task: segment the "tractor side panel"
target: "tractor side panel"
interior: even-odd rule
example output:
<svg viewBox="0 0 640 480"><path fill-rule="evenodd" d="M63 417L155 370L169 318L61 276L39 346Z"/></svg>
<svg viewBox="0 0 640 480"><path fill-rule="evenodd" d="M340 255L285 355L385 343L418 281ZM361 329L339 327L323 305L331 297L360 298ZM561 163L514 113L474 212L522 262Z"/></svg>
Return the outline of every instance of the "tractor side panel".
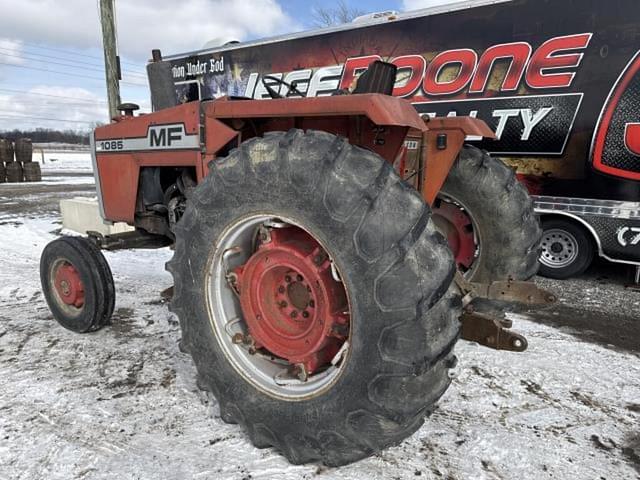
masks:
<svg viewBox="0 0 640 480"><path fill-rule="evenodd" d="M105 216L105 220L126 222L133 225L138 191L140 167L194 167L199 181L204 176L203 159L201 155L199 101L150 114L133 117L121 117L120 121L96 129L95 136L96 161L97 171L96 180L100 182L100 188Z"/></svg>
<svg viewBox="0 0 640 480"><path fill-rule="evenodd" d="M200 151L184 151L166 152L159 152L135 154L108 154L98 155L97 162L100 178L103 202L106 220L124 222L133 224L139 183L140 167L194 167L199 181L203 176L203 171Z"/></svg>

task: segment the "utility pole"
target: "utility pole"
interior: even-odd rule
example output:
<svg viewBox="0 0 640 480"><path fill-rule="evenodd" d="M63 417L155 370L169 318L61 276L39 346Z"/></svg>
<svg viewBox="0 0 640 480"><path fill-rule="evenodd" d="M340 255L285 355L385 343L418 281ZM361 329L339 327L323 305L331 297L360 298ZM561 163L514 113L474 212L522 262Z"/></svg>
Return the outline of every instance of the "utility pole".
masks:
<svg viewBox="0 0 640 480"><path fill-rule="evenodd" d="M100 0L100 18L103 36L103 44L105 64L106 81L109 109L109 118L112 119L119 115L118 107L121 103L119 82L120 78L119 58L117 54L116 35L114 4L115 0Z"/></svg>

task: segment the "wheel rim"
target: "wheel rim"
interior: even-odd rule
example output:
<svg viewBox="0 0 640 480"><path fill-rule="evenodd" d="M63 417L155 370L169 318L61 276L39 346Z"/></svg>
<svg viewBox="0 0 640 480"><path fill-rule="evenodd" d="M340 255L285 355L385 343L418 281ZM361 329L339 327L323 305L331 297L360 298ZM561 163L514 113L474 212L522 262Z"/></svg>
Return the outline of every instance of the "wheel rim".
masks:
<svg viewBox="0 0 640 480"><path fill-rule="evenodd" d="M454 255L457 267L468 277L472 276L476 269L481 252L481 244L477 225L469 209L464 206L462 202L448 195L440 194L432 209L433 213L432 217L437 229L446 239Z"/></svg>
<svg viewBox="0 0 640 480"><path fill-rule="evenodd" d="M271 215L255 215L238 220L226 228L216 243L209 261L207 280L207 305L212 328L225 356L232 366L246 381L267 394L288 400L303 400L320 395L334 384L342 372L347 361L351 329L349 304L347 292L341 281L338 268L318 239L294 221Z"/></svg>
<svg viewBox="0 0 640 480"><path fill-rule="evenodd" d="M85 302L85 287L78 271L71 262L62 258L55 261L50 270L50 274L49 279L52 292L59 307L72 316L78 315L83 309Z"/></svg>
<svg viewBox="0 0 640 480"><path fill-rule="evenodd" d="M540 258L540 262L547 267L557 269L566 267L574 262L579 254L579 245L575 237L570 233L561 229L544 230L541 244L542 248L542 252Z"/></svg>

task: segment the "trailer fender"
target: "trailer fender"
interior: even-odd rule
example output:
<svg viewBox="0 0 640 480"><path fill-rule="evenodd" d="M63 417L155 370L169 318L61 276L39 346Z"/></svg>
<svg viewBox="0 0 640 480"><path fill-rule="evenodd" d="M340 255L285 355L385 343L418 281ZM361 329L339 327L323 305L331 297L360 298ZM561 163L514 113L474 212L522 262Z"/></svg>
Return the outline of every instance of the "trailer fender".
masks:
<svg viewBox="0 0 640 480"><path fill-rule="evenodd" d="M606 253L601 236L592 225L583 218L573 213L569 212L551 209L536 208L536 213L542 218L546 217L549 218L556 216L571 220L576 224L584 228L591 236L595 244L598 256L610 262L623 264L640 266L640 262L629 259L616 258Z"/></svg>

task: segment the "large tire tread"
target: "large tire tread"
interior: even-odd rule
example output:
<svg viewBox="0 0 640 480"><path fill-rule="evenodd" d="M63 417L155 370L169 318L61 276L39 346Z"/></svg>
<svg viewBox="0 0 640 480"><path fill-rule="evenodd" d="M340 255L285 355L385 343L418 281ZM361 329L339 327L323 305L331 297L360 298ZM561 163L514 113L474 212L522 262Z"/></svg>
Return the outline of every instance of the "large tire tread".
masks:
<svg viewBox="0 0 640 480"><path fill-rule="evenodd" d="M320 461L332 467L353 462L401 441L418 429L450 383L448 371L456 362L452 352L459 335L460 298L456 287L451 287L454 271L452 255L444 239L429 223L430 212L418 193L400 179L391 167L374 154L349 144L346 140L323 132L292 130L249 140L211 165L211 173L195 191L192 200L177 228L175 256L166 266L174 277L175 293L171 307L180 320L185 348L193 354L201 382L218 399L222 420L242 425L257 448L276 447L294 464ZM284 433L273 427L274 418L262 418L233 402L234 390L244 386L222 384L214 365L204 362L200 354L206 347L202 327L191 320L197 314L193 299L194 291L200 288L189 268L194 257L187 252L200 239L211 239L214 230L206 217L211 207L224 200L232 208L236 200L232 192L225 197L221 192L237 187L247 189L264 182L272 182L274 195L280 194L279 189L294 188L302 198L320 188L326 214L337 223L356 225L351 242L354 250L370 272L377 272L371 298L388 321L374 345L368 346L376 373L368 382L366 394L353 401L354 405L343 418L339 416L313 430L304 426Z"/></svg>
<svg viewBox="0 0 640 480"><path fill-rule="evenodd" d="M115 289L110 268L100 249L92 242L84 237L65 236L57 239L47 245L41 257L40 268L41 283L46 300L54 316L62 326L78 333L88 333L97 331L109 324L115 305ZM49 281L49 269L56 260L61 258L68 260L78 270L85 288L85 306L79 317L75 318L70 317L58 306Z"/></svg>
<svg viewBox="0 0 640 480"><path fill-rule="evenodd" d="M443 194L462 201L476 218L483 237L481 256L470 280L480 282L502 281L511 278L515 280L528 280L535 276L539 267L538 261L542 231L535 213L533 202L523 184L519 182L513 170L498 159L493 158L476 147L465 145L453 166L442 190Z"/></svg>

